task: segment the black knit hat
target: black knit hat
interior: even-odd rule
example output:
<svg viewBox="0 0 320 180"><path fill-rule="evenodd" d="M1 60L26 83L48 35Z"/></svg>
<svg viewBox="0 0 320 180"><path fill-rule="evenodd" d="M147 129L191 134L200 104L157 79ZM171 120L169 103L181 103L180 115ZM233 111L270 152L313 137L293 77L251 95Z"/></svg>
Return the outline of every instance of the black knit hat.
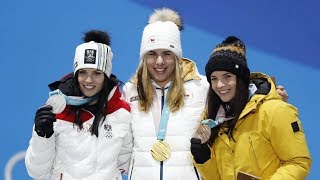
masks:
<svg viewBox="0 0 320 180"><path fill-rule="evenodd" d="M207 63L205 68L207 80L210 84L211 83L211 79L210 77L212 72L217 71L226 71L230 72L240 78L245 82L245 84L249 85L250 75L250 71L247 66L246 57L246 49L244 44L241 40L236 37L232 36L228 36L222 43L217 45L214 49L210 56L209 60Z"/></svg>

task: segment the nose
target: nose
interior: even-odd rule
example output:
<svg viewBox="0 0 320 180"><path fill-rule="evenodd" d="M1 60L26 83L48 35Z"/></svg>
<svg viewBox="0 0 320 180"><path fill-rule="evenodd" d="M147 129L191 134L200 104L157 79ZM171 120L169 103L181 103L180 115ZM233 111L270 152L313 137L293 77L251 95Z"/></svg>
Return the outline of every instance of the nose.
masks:
<svg viewBox="0 0 320 180"><path fill-rule="evenodd" d="M218 80L217 84L217 88L220 88L225 86L225 84L220 80Z"/></svg>
<svg viewBox="0 0 320 180"><path fill-rule="evenodd" d="M88 75L86 79L85 78L85 82L89 83L93 82L91 76L92 75Z"/></svg>
<svg viewBox="0 0 320 180"><path fill-rule="evenodd" d="M156 59L156 64L159 65L160 65L164 64L164 60L160 54Z"/></svg>

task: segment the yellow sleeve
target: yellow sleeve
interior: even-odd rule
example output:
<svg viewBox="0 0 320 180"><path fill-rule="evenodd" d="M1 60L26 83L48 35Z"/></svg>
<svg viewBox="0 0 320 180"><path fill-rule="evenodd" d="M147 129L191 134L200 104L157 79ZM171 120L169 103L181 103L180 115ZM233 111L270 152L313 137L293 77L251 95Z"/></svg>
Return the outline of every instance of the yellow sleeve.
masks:
<svg viewBox="0 0 320 180"><path fill-rule="evenodd" d="M197 169L200 173L202 180L220 180L220 176L219 176L216 160L216 158L212 147L211 150L211 157L208 161L203 164L197 164L194 160L194 164Z"/></svg>
<svg viewBox="0 0 320 180"><path fill-rule="evenodd" d="M274 107L270 118L272 118L271 125L270 133L271 143L277 155L281 161L282 165L274 174L270 179L272 180L289 179L296 180L305 179L308 174L310 170L311 163L311 159L310 155L306 141L305 135L301 125L301 122L298 117L298 113L296 108L289 104L279 101L279 103Z"/></svg>

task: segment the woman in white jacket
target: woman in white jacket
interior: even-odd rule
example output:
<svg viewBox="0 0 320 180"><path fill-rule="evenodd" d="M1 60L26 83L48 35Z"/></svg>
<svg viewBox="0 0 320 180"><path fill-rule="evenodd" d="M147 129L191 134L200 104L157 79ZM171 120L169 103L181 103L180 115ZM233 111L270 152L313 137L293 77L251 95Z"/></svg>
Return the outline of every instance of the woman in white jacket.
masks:
<svg viewBox="0 0 320 180"><path fill-rule="evenodd" d="M129 174L129 179L134 180L148 179L149 180L195 180L200 178L199 175L193 165L192 158L190 151L190 140L198 125L200 117L205 105L205 101L208 85L205 77L199 74L196 65L193 61L182 58L182 51L180 43L180 29L182 29L181 20L177 13L169 9L156 10L149 20L149 24L144 29L141 45L140 54L140 64L136 73L130 82L126 83L124 87L124 97L130 103L132 118L132 126L134 141L134 146Z"/></svg>
<svg viewBox="0 0 320 180"><path fill-rule="evenodd" d="M127 103L122 100L115 76L111 74L111 68L112 52L110 47L108 46L110 41L107 33L102 31L93 30L86 33L84 39L85 43L81 44L76 48L74 62L74 78L70 78L72 82L69 87L59 87L60 91L54 91L66 98L66 105L62 112L57 112L57 105L64 105L59 101L46 105L38 109L35 116L33 134L26 154L25 161L28 172L31 177L38 179L54 179L80 180L121 179L121 173L127 169L132 149L132 141L130 108ZM68 95L78 96L76 97L70 97L63 94L63 92Z"/></svg>

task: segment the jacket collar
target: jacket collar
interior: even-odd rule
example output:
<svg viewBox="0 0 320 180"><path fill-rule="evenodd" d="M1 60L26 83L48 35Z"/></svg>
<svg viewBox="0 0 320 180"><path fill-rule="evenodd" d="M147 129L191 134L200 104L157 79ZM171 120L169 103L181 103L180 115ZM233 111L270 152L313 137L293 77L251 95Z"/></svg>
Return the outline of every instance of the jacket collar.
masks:
<svg viewBox="0 0 320 180"><path fill-rule="evenodd" d="M254 94L246 105L244 109L240 115L239 120L240 120L244 117L249 113L256 110L259 105L268 100L275 99L280 99L281 101L281 96L277 93L275 84L270 77L265 74L257 72L251 73L250 78L251 79L260 78L265 79L271 84L271 88L268 94L264 95L265 94Z"/></svg>

